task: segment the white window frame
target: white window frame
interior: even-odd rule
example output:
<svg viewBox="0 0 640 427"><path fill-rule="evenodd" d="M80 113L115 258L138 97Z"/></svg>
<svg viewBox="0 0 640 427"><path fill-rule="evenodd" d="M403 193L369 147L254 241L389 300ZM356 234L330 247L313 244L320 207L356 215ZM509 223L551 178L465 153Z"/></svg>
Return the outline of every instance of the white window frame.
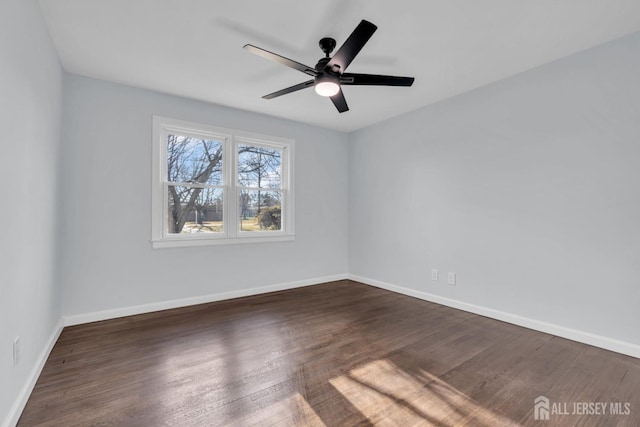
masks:
<svg viewBox="0 0 640 427"><path fill-rule="evenodd" d="M152 236L151 241L153 248L201 246L228 244L290 241L295 239L294 226L294 141L289 139L252 133L154 115L152 137L153 141L152 150ZM211 138L223 142L223 164L222 168L223 182L221 186L213 186L223 189L223 231L219 233L197 233L172 234L168 233L167 135L170 133L201 138ZM282 149L281 168L281 189L264 189L281 192L282 198L282 208L281 231L240 231L239 202L240 191L246 188L238 186L237 165L238 145L246 145Z"/></svg>

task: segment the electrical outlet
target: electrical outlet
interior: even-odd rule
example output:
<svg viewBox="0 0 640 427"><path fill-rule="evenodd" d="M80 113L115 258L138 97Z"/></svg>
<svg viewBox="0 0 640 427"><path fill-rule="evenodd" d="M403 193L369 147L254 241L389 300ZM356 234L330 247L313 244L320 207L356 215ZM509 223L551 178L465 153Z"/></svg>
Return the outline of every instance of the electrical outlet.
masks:
<svg viewBox="0 0 640 427"><path fill-rule="evenodd" d="M448 284L451 285L456 285L456 273L449 272L448 275Z"/></svg>
<svg viewBox="0 0 640 427"><path fill-rule="evenodd" d="M431 272L431 280L436 281L438 281L438 270L436 269L432 269Z"/></svg>
<svg viewBox="0 0 640 427"><path fill-rule="evenodd" d="M21 353L21 338L22 337L18 336L14 339L13 346L13 355L14 367L17 366L20 361Z"/></svg>

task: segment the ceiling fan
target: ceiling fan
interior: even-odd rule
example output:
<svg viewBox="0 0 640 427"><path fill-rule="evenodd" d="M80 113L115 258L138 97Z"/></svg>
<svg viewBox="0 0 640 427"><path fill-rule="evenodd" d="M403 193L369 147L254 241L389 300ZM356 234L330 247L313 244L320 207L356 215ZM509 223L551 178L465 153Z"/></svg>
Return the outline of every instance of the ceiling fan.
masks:
<svg viewBox="0 0 640 427"><path fill-rule="evenodd" d="M245 45L244 49L252 53L302 72L312 77L312 79L284 89L263 96L264 99L272 99L290 93L313 86L318 94L330 98L340 114L349 110L346 100L341 89L341 85L411 86L414 81L414 77L402 77L382 75L351 73L345 73L346 69L377 29L375 25L363 19L345 42L336 52L333 57L329 56L336 46L336 41L332 38L325 37L319 41L319 45L326 56L318 61L315 67L310 67L282 56L250 44Z"/></svg>

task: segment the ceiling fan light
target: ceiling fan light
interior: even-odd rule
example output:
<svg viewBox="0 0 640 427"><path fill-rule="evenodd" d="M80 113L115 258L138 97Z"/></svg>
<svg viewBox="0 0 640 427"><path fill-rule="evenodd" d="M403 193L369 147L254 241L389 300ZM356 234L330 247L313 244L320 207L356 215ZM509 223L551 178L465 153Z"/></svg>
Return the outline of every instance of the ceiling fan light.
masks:
<svg viewBox="0 0 640 427"><path fill-rule="evenodd" d="M335 79L327 76L325 76L316 78L315 90L318 95L326 97L330 97L336 95L340 90L340 86Z"/></svg>

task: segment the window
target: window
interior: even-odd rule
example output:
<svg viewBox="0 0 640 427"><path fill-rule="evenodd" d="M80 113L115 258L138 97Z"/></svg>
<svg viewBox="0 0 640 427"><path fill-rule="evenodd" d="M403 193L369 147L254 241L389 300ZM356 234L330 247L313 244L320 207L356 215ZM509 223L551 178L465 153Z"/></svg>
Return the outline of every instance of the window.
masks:
<svg viewBox="0 0 640 427"><path fill-rule="evenodd" d="M184 246L293 240L294 234L292 163L293 159L293 140L255 134L154 116L153 123L152 243L154 248Z"/></svg>

